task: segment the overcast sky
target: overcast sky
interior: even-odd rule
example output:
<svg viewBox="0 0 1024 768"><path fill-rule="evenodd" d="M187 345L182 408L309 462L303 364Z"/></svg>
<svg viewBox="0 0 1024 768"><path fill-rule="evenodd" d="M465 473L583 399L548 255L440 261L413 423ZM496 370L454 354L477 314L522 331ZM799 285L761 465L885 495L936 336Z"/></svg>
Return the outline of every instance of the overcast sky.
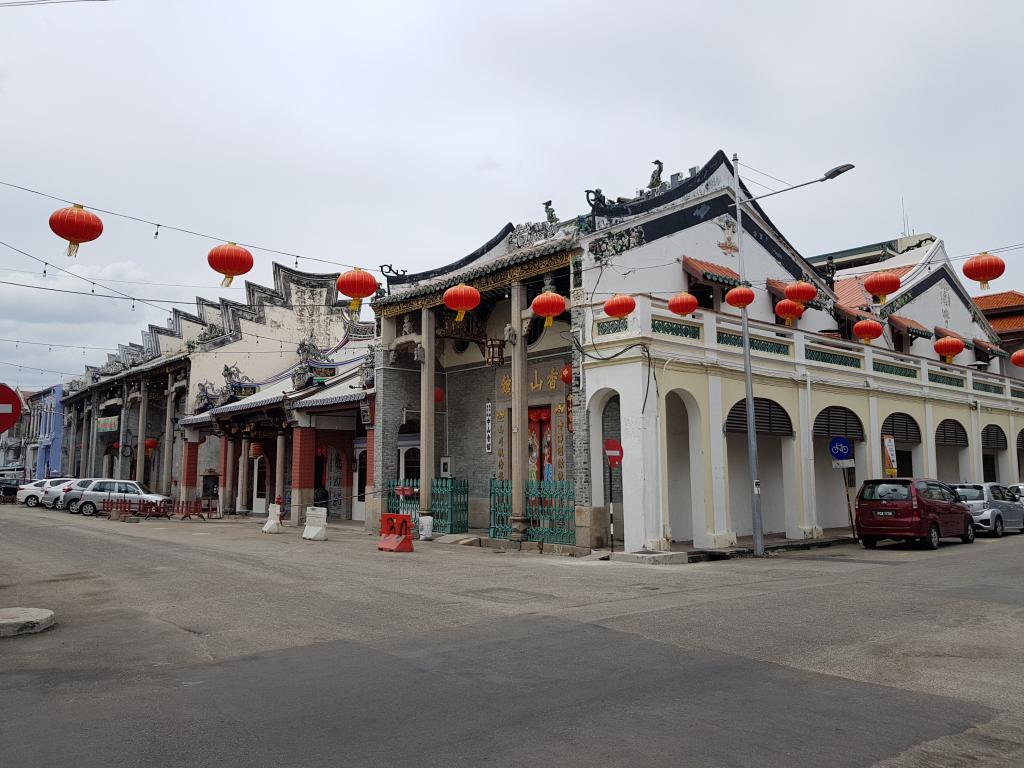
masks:
<svg viewBox="0 0 1024 768"><path fill-rule="evenodd" d="M0 9L0 179L103 208L273 248L372 267L387 262L414 271L447 263L477 248L505 223L540 219L547 198L563 218L585 211L584 188L601 187L609 197L630 195L648 179L653 158L664 160L667 174L705 163L718 148L792 184L845 161L858 167L838 180L766 201L765 209L804 256L896 237L903 229L901 198L913 229L941 235L951 256L1024 241L1019 187L1023 3L1015 2L631 2L364 2L229 0L115 0ZM0 187L0 240L96 280L150 281L166 285L110 284L137 296L193 301L196 294L242 296L241 291L221 291L205 260L211 241L165 231L154 241L152 227L104 215L105 234L69 261L46 222L59 203ZM164 324L167 315L141 305L0 285L0 338L101 346L138 341L147 323ZM106 359L101 351L62 350L0 342L0 361L74 373ZM0 247L0 280L88 291L90 286L43 269L25 257ZM61 376L0 365L0 380L29 387L54 382ZM1005 254L1009 270L996 289L1016 288L1024 274L1017 251ZM269 284L271 255L257 251L251 279ZM306 261L303 269L335 271Z"/></svg>

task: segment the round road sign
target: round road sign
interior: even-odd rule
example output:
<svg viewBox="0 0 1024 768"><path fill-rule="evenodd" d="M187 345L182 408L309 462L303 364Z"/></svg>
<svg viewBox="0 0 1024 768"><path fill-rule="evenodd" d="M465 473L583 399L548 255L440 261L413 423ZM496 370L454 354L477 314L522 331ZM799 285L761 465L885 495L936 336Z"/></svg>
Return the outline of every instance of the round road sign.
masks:
<svg viewBox="0 0 1024 768"><path fill-rule="evenodd" d="M17 393L6 385L0 383L0 433L4 432L16 425L21 415L21 402Z"/></svg>

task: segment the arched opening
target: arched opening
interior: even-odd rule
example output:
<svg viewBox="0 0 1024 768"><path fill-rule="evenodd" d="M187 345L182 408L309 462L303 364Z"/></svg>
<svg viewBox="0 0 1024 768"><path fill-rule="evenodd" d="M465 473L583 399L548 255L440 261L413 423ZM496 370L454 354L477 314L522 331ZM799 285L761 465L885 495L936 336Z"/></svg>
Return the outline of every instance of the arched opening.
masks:
<svg viewBox="0 0 1024 768"><path fill-rule="evenodd" d="M611 468L607 461L602 461L602 483L604 499L606 504L610 503L614 505L612 512L614 525L615 542L624 542L622 479L622 467ZM621 441L620 397L617 393L608 399L601 412L601 441L602 447L606 439L615 439Z"/></svg>
<svg viewBox="0 0 1024 768"><path fill-rule="evenodd" d="M937 426L935 435L936 467L937 480L948 483L957 483L970 482L969 471L969 443L967 433L962 424L954 419L945 419Z"/></svg>
<svg viewBox="0 0 1024 768"><path fill-rule="evenodd" d="M857 487L856 467L865 468L867 459L865 435L862 423L857 415L850 409L840 406L828 406L818 413L813 424L813 456L815 476L815 507L818 524L821 528L835 528L849 526L848 506L850 489ZM856 466L848 469L833 468L829 447L831 440L838 437L846 438L853 444L854 452L848 458L856 462Z"/></svg>
<svg viewBox="0 0 1024 768"><path fill-rule="evenodd" d="M983 428L981 435L983 482L1002 482L1000 478L1009 478L1009 473L1007 463L1008 442L1006 434L999 425L989 424Z"/></svg>
<svg viewBox="0 0 1024 768"><path fill-rule="evenodd" d="M786 502L787 480L792 483L795 467L795 444L792 423L786 411L775 401L765 398L754 398L755 424L757 439L762 520L765 533L776 533L786 531ZM751 508L753 491L748 459L746 402L740 399L729 411L724 427L726 438L726 452L728 468L731 526L738 536L752 534Z"/></svg>
<svg viewBox="0 0 1024 768"><path fill-rule="evenodd" d="M915 477L915 468L923 470L924 466L922 451L922 440L920 428L917 423L910 415L900 412L891 413L883 422L881 432L883 458L888 457L887 462L895 461L896 469L896 475L902 477ZM894 455L889 456L885 442L888 437L892 438L894 446Z"/></svg>
<svg viewBox="0 0 1024 768"><path fill-rule="evenodd" d="M707 530L705 497L703 486L703 463L701 443L700 407L688 392L676 390L667 394L665 402L666 470L667 509L672 542L693 542L695 532Z"/></svg>

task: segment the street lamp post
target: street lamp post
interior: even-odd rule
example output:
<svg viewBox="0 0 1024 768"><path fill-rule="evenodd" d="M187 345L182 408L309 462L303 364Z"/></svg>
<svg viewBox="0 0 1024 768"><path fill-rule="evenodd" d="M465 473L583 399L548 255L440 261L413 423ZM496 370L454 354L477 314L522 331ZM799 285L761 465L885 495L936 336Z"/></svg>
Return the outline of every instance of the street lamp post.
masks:
<svg viewBox="0 0 1024 768"><path fill-rule="evenodd" d="M741 310L741 328L745 390L748 459L752 488L752 528L755 556L764 556L764 536L761 506L761 492L759 476L757 439L748 318L748 310L745 305ZM741 198L738 154L734 153L732 158L734 169L734 192L736 211L736 243L739 272L741 284L747 285L745 266L742 244L742 205L753 201L817 183L833 179L855 167L851 164L844 164L831 169L819 178L762 195L745 198Z"/></svg>

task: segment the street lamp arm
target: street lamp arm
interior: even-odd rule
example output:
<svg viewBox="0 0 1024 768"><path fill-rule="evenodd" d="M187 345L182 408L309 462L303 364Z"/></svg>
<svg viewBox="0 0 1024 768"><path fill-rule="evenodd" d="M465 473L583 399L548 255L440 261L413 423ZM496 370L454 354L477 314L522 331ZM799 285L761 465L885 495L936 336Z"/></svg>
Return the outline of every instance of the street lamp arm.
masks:
<svg viewBox="0 0 1024 768"><path fill-rule="evenodd" d="M751 202L786 192L803 187L833 179L855 167L853 164L843 164L827 171L822 177L798 184L779 190L754 196L744 198L739 202L744 203Z"/></svg>

